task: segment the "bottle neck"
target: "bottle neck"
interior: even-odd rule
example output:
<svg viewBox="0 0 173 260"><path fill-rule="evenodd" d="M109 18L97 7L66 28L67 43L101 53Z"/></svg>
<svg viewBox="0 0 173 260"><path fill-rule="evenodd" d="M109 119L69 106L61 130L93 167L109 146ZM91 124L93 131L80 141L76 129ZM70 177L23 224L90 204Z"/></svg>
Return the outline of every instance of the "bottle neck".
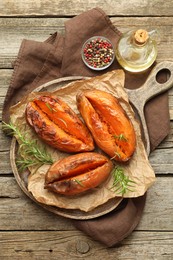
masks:
<svg viewBox="0 0 173 260"><path fill-rule="evenodd" d="M149 37L148 32L146 30L140 29L136 31L135 30L133 37L132 35L133 43L134 44L139 47L141 47L145 46L148 41Z"/></svg>

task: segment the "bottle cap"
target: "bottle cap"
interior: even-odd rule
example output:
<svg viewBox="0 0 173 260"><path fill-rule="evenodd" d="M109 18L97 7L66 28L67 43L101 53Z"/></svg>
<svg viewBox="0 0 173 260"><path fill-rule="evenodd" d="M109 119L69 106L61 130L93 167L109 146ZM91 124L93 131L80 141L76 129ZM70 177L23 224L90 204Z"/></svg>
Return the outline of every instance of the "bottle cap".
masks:
<svg viewBox="0 0 173 260"><path fill-rule="evenodd" d="M140 45L141 45L145 44L149 37L148 32L146 30L142 29L138 29L134 34L134 38L136 43Z"/></svg>

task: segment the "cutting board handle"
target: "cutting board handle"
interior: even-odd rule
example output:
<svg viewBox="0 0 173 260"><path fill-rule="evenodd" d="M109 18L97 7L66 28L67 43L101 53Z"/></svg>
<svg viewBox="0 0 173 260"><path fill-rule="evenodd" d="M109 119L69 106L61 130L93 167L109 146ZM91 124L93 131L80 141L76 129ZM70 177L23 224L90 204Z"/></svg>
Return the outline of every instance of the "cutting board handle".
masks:
<svg viewBox="0 0 173 260"><path fill-rule="evenodd" d="M137 90L138 94L139 97L139 94L142 98L141 102L142 100L143 106L144 106L146 102L155 96L166 91L172 87L173 85L173 62L169 61L164 61L159 63L153 68L145 83ZM168 77L167 81L163 83L159 83L157 80L157 76L159 72L164 71L162 70L166 70Z"/></svg>
<svg viewBox="0 0 173 260"><path fill-rule="evenodd" d="M169 61L164 61L159 63L153 68L153 69L148 77L146 81L140 88L133 90L131 90L127 89L128 96L130 101L136 109L140 118L142 124L145 142L145 145L148 156L150 152L150 143L147 126L144 113L144 108L147 101L161 93L165 92L173 86L173 62ZM159 83L157 80L157 74L163 70L167 70L168 77L167 81L163 83Z"/></svg>

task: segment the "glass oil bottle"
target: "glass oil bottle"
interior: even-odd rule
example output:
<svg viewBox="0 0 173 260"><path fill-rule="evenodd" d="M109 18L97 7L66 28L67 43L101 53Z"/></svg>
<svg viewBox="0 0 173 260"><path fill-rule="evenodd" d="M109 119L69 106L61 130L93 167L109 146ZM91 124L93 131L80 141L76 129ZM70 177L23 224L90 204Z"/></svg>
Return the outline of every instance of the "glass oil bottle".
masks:
<svg viewBox="0 0 173 260"><path fill-rule="evenodd" d="M141 29L139 29L135 31L130 31L126 33L123 34L118 43L117 46L115 55L117 60L122 67L126 70L132 72L139 72L144 71L152 65L156 59L157 55L157 45L156 41L153 36L156 32L157 31L146 32L148 31Z"/></svg>

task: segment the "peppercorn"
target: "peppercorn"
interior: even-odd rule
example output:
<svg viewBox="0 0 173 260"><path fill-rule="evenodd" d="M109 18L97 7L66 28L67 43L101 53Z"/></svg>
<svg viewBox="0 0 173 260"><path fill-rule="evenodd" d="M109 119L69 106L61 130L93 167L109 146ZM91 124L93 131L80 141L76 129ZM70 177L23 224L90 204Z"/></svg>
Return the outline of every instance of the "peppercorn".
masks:
<svg viewBox="0 0 173 260"><path fill-rule="evenodd" d="M114 59L114 52L113 47L110 41L107 39L103 37L97 37L97 36L89 39L83 46L82 57L85 64L91 68L98 69L99 70L106 68L110 65L111 65Z"/></svg>

